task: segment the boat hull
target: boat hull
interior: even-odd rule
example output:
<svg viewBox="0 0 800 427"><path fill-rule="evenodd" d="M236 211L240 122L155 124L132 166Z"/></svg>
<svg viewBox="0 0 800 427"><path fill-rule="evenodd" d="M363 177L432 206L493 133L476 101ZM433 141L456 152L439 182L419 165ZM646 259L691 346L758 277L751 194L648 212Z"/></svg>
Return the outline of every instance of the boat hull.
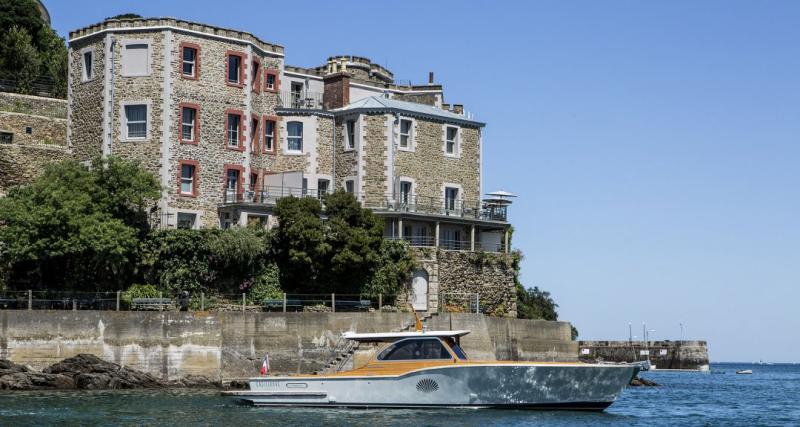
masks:
<svg viewBox="0 0 800 427"><path fill-rule="evenodd" d="M460 365L432 367L413 371L400 375L301 377L259 377L250 380L251 390L226 393L259 406L349 407L356 408L435 408L450 407L556 409L601 411L616 400L638 370L636 366L575 364L569 365L506 364L499 363L466 366Z"/></svg>

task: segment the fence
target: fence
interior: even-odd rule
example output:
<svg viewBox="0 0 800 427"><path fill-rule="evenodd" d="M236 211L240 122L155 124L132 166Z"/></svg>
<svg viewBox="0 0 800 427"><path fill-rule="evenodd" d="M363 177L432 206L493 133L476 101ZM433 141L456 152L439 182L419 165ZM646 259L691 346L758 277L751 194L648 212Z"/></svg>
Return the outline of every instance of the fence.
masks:
<svg viewBox="0 0 800 427"><path fill-rule="evenodd" d="M33 79L29 84L29 90L25 91L29 94L34 95L48 97L54 97L56 94L56 85L54 80L50 77L45 76L41 76ZM0 78L0 92L4 92L21 93L21 86L20 82L14 79L6 78Z"/></svg>
<svg viewBox="0 0 800 427"><path fill-rule="evenodd" d="M443 293L439 295L439 311L442 312L467 313L482 313L481 301L480 300L480 293Z"/></svg>
<svg viewBox="0 0 800 427"><path fill-rule="evenodd" d="M177 297L161 293L157 297L133 298L122 291L110 292L85 292L39 291L25 290L27 291L0 291L0 310L114 310L118 311L141 310L173 311L177 310L206 311L247 311L290 312L341 312L398 311L394 305L397 296L389 295L367 296L359 294L284 294L276 298L259 298L247 293L227 294L213 294L197 293L185 298Z"/></svg>
<svg viewBox="0 0 800 427"><path fill-rule="evenodd" d="M315 92L304 90L285 90L280 92L279 97L279 107L285 108L302 109L323 109L323 93Z"/></svg>

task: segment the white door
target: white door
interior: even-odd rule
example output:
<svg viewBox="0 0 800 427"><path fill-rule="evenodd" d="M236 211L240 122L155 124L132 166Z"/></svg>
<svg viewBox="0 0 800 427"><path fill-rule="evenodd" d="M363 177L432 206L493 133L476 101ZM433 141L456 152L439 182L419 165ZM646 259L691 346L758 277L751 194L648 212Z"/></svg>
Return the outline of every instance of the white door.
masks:
<svg viewBox="0 0 800 427"><path fill-rule="evenodd" d="M412 278L412 306L415 311L427 311L428 307L428 274L423 270L418 270L413 273Z"/></svg>

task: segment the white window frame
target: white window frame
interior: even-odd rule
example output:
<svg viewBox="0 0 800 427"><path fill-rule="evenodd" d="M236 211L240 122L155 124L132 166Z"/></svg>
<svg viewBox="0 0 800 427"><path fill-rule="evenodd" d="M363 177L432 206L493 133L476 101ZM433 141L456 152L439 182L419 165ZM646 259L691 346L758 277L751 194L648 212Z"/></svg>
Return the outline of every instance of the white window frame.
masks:
<svg viewBox="0 0 800 427"><path fill-rule="evenodd" d="M409 209L415 205L416 205L416 183L414 179L409 177L401 176L398 180L398 199L398 203L402 203L406 204L406 208ZM410 184L410 188L409 199L407 202L403 200L402 183L406 182Z"/></svg>
<svg viewBox="0 0 800 427"><path fill-rule="evenodd" d="M232 54L228 53L226 56L226 69L225 82L234 85L244 85L243 78L243 70L242 72L243 65L242 65L245 60L245 56L242 54ZM237 57L239 61L239 65L236 69L237 80L230 80L230 75L231 65L230 63L231 57Z"/></svg>
<svg viewBox="0 0 800 427"><path fill-rule="evenodd" d="M320 174L316 176L316 191L318 196L321 196L322 194L326 194L333 191L334 189L332 185L333 181L331 176L329 175ZM320 181L326 181L327 183L327 192L325 193L320 193L320 190L319 185Z"/></svg>
<svg viewBox="0 0 800 427"><path fill-rule="evenodd" d="M193 78L197 77L197 61L199 53L199 48L192 46L181 46L180 58L181 68L181 75L188 78ZM184 53L186 49L194 50L195 56L193 61L186 61L184 58ZM184 71L184 63L192 63L192 73L187 75Z"/></svg>
<svg viewBox="0 0 800 427"><path fill-rule="evenodd" d="M461 127L453 125L445 124L443 127L443 143L442 148L443 152L446 157L456 158L460 157L461 151ZM452 128L456 129L456 136L454 142L453 153L448 153L447 150L447 132L448 128Z"/></svg>
<svg viewBox="0 0 800 427"><path fill-rule="evenodd" d="M453 183L444 183L441 188L441 191L443 203L442 207L445 213L452 212L458 212L464 208L464 193L463 186L459 184ZM458 190L458 194L456 198L456 202L453 209L448 209L447 202L447 188L454 188Z"/></svg>
<svg viewBox="0 0 800 427"><path fill-rule="evenodd" d="M306 133L305 129L306 127L304 122L299 120L292 120L286 122L286 143L285 152L288 154L303 154L304 144L304 140ZM300 146L299 150L294 149L290 149L290 140L298 137L289 135L289 128L291 123L298 123L301 125Z"/></svg>
<svg viewBox="0 0 800 427"><path fill-rule="evenodd" d="M173 228L178 228L178 214L182 213L185 214L195 215L195 220L192 229L198 229L202 228L202 223L203 211L199 210L183 209L178 210L170 210L170 214L171 213L175 215L170 215L171 219L168 219L168 225Z"/></svg>
<svg viewBox="0 0 800 427"><path fill-rule="evenodd" d="M189 141L193 142L197 140L196 135L197 123L199 112L197 108L184 105L181 108L181 141ZM193 120L190 124L186 124L185 119L186 115L184 109L189 109L194 111ZM191 138L184 138L184 126L191 126Z"/></svg>
<svg viewBox="0 0 800 427"><path fill-rule="evenodd" d="M80 50L81 76L81 82L87 82L92 80L95 78L93 70L94 70L95 59L94 51L93 47L87 47ZM85 55L88 53L91 57L91 66L87 69L85 61Z"/></svg>
<svg viewBox="0 0 800 427"><path fill-rule="evenodd" d="M194 192L195 186L195 178L197 171L197 166L193 164L189 163L181 163L180 166L181 169L180 174L180 195L188 195L192 196L196 193ZM183 175L183 169L185 166L189 166L192 168L192 172L189 183L190 183L190 192L185 192L183 187L184 181L186 179Z"/></svg>
<svg viewBox="0 0 800 427"><path fill-rule="evenodd" d="M153 39L128 39L130 40L125 40L120 43L120 72L123 77L135 77L150 76L152 73L152 59L153 53L152 51ZM146 71L142 73L135 73L126 71L126 57L125 52L129 45L147 45L147 50Z"/></svg>
<svg viewBox="0 0 800 427"><path fill-rule="evenodd" d="M264 135L264 139L263 144L265 151L271 153L275 152L276 136L277 120L268 118L263 120L262 131ZM267 134L267 124L271 122L272 123L273 129L271 133ZM270 141L270 145L271 146L267 147L267 143L268 139Z"/></svg>
<svg viewBox="0 0 800 427"><path fill-rule="evenodd" d="M400 120L398 124L398 139L397 146L399 150L412 152L415 151L416 141L415 142L416 128L416 122L413 118L407 117L400 117ZM407 121L411 123L409 130L408 137L408 145L405 147L402 146L402 138L404 134L402 132L402 121Z"/></svg>
<svg viewBox="0 0 800 427"><path fill-rule="evenodd" d="M241 143L242 137L241 132L245 132L244 123L243 125L242 121L244 117L243 114L228 112L225 118L225 140L226 148L231 149L238 149L241 147L242 141ZM231 138L232 132L230 127L231 123L230 116L238 116L239 120L238 124L235 128L235 133L236 137L234 139L235 145L231 144L232 140Z"/></svg>
<svg viewBox="0 0 800 427"><path fill-rule="evenodd" d="M120 121L119 139L123 142L138 142L147 141L151 138L152 122L152 104L150 100L138 100L136 101L125 101L121 102L119 111ZM138 137L132 138L128 136L128 124L125 109L126 106L134 106L137 105L146 105L146 134L144 138Z"/></svg>
<svg viewBox="0 0 800 427"><path fill-rule="evenodd" d="M345 137L344 146L344 151L354 151L358 144L358 133L359 120L355 118L349 118L345 120L344 127L344 133ZM353 125L352 132L349 125L349 124L352 123ZM352 139L352 146L351 143L351 137Z"/></svg>
<svg viewBox="0 0 800 427"><path fill-rule="evenodd" d="M348 192L347 188L347 184L348 182L352 182L353 190L352 194L357 197L357 190L358 190L356 177L354 176L348 176L350 177L345 177L343 181L342 182L342 187L345 192Z"/></svg>

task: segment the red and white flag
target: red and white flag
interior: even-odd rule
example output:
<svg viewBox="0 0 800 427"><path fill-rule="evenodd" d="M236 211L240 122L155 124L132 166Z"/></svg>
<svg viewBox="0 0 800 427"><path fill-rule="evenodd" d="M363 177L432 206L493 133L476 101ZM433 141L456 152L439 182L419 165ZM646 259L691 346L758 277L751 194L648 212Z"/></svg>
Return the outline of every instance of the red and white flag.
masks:
<svg viewBox="0 0 800 427"><path fill-rule="evenodd" d="M261 375L266 375L268 374L270 369L269 366L269 358L268 353L264 359L263 358L261 369Z"/></svg>

